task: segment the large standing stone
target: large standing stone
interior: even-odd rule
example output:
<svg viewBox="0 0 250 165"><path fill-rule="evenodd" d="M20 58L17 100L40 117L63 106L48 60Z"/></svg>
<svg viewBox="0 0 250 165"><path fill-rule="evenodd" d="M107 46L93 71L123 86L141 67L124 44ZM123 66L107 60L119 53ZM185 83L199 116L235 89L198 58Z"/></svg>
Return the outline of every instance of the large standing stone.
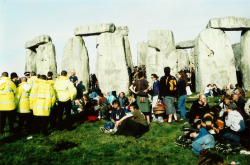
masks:
<svg viewBox="0 0 250 165"><path fill-rule="evenodd" d="M37 56L36 57L36 52L33 51L29 49L27 49L26 52L26 61L25 68L25 72L29 71L30 72L35 71L33 72L37 72L36 60Z"/></svg>
<svg viewBox="0 0 250 165"><path fill-rule="evenodd" d="M194 59L195 49L193 48L190 49L189 59L190 63L189 67L191 70L192 67L195 68L194 64L195 66L195 57Z"/></svg>
<svg viewBox="0 0 250 165"><path fill-rule="evenodd" d="M188 50L178 49L177 48L176 52L178 56L178 71L183 70L181 69L185 68L189 66L189 55L187 51Z"/></svg>
<svg viewBox="0 0 250 165"><path fill-rule="evenodd" d="M78 86L82 89L83 95L87 94L89 89L89 59L87 49L85 45L84 40L79 36L75 36L77 37L70 38L65 46L63 51L62 66L62 70L66 70L68 74L68 76L70 76L73 70L75 72L77 77L78 77L78 82L77 86Z"/></svg>
<svg viewBox="0 0 250 165"><path fill-rule="evenodd" d="M250 47L250 31L243 31L241 35L241 44L241 72L242 72L244 88L249 91L250 91Z"/></svg>
<svg viewBox="0 0 250 165"><path fill-rule="evenodd" d="M195 45L194 46L195 42L194 40L190 40L186 41L180 42L176 44L176 49L184 49L193 48Z"/></svg>
<svg viewBox="0 0 250 165"><path fill-rule="evenodd" d="M89 25L79 26L74 29L74 34L77 36L85 36L94 35L98 35L102 33L108 32L113 33L115 30L115 25L112 23L104 23L100 24L95 24Z"/></svg>
<svg viewBox="0 0 250 165"><path fill-rule="evenodd" d="M195 53L196 87L196 91L203 92L207 85L208 84L217 84L218 87L221 88L225 85L229 86L231 84L236 84L237 82L236 78L235 61L233 52L230 41L224 32L220 30L214 29L204 29L199 35L196 39L195 49Z"/></svg>
<svg viewBox="0 0 250 165"><path fill-rule="evenodd" d="M57 75L57 68L56 59L55 48L53 43L50 42L39 46L36 50L37 51L36 66L37 70L37 74L39 74L48 75L46 74L50 71L53 72L53 77L55 78Z"/></svg>
<svg viewBox="0 0 250 165"><path fill-rule="evenodd" d="M178 61L178 56L176 50L173 51L168 55L165 53L157 51L155 48L148 47L148 52L146 60L146 66L147 80L152 84L153 82L151 78L151 74L155 74L160 77L164 76L164 68L168 66L169 67L171 68L171 75L176 76L178 66L177 59Z"/></svg>
<svg viewBox="0 0 250 165"><path fill-rule="evenodd" d="M232 47L234 53L235 61L235 65L236 71L240 71L241 56L241 52L240 43L235 43L237 44L233 44Z"/></svg>
<svg viewBox="0 0 250 165"><path fill-rule="evenodd" d="M142 65L146 65L146 61L147 55L148 46L146 42L141 42L137 43L137 64L138 66Z"/></svg>
<svg viewBox="0 0 250 165"><path fill-rule="evenodd" d="M46 35L41 35L37 37L36 37L32 40L26 42L25 46L26 50L27 48L31 48L35 47L36 48L40 45L50 42L52 42L52 40L50 36Z"/></svg>
<svg viewBox="0 0 250 165"><path fill-rule="evenodd" d="M173 35L172 31L168 30L152 30L148 32L148 47L150 47L154 48L158 51L160 51L166 54L170 54L174 49L175 51L175 44Z"/></svg>
<svg viewBox="0 0 250 165"><path fill-rule="evenodd" d="M250 29L250 19L248 18L239 17L235 17L229 16L231 17L214 18L210 19L208 24L207 27L208 28L220 29L225 30L232 31L239 30Z"/></svg>
<svg viewBox="0 0 250 165"><path fill-rule="evenodd" d="M95 69L100 88L104 93L108 92L110 90L115 91L118 93L123 92L127 93L129 92L128 87L129 89L129 75L128 68L126 60L125 49L122 35L120 35L112 33L104 33L97 37L97 58L96 69Z"/></svg>

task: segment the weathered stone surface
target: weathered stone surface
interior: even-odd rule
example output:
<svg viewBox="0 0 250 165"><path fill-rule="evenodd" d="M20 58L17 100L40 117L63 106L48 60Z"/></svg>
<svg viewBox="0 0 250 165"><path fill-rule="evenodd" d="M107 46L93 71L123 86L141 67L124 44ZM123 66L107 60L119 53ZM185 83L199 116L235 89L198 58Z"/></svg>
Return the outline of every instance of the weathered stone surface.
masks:
<svg viewBox="0 0 250 165"><path fill-rule="evenodd" d="M26 42L25 47L26 49L29 48L35 47L36 48L40 45L50 42L52 42L52 40L50 36L46 35L41 35L37 37L36 37L32 40Z"/></svg>
<svg viewBox="0 0 250 165"><path fill-rule="evenodd" d="M56 57L55 48L53 43L50 42L39 46L36 50L37 51L36 66L37 70L37 74L46 75L49 71L53 72L53 77L55 78L57 75L57 68Z"/></svg>
<svg viewBox="0 0 250 165"><path fill-rule="evenodd" d="M108 32L113 33L115 30L115 25L112 23L104 23L100 24L95 24L89 25L79 26L74 29L74 34L77 36L85 36L94 35L98 35L102 33Z"/></svg>
<svg viewBox="0 0 250 165"><path fill-rule="evenodd" d="M235 61L235 65L236 71L240 71L241 56L241 54L240 43L235 43L237 44L233 44L232 47L234 53Z"/></svg>
<svg viewBox="0 0 250 165"><path fill-rule="evenodd" d="M250 91L250 48L249 50L250 42L250 31L245 31L247 32L242 32L241 39L240 48L241 46L241 64L240 66L243 78L243 84L245 89L249 91Z"/></svg>
<svg viewBox="0 0 250 165"><path fill-rule="evenodd" d="M75 36L77 37L70 38L65 46L63 51L62 66L62 70L66 70L68 74L69 77L73 71L75 72L77 77L78 77L78 82L77 87L81 87L81 91L83 94L84 95L88 93L89 89L89 59L87 49L85 45L84 40L79 36Z"/></svg>
<svg viewBox="0 0 250 165"><path fill-rule="evenodd" d="M119 27L115 27L115 33L119 33L123 35L124 36L128 36L129 32L129 30L127 26L117 26Z"/></svg>
<svg viewBox="0 0 250 165"><path fill-rule="evenodd" d="M190 63L189 67L191 70L192 67L195 68L194 63L195 65L194 51L196 50L193 48L190 49L189 59Z"/></svg>
<svg viewBox="0 0 250 165"><path fill-rule="evenodd" d="M105 93L109 91L110 90L116 91L118 93L123 92L128 93L129 82L128 65L127 67L126 57L124 49L125 49L122 35L120 35L112 33L103 33L97 37L97 60L95 72L96 72L97 78L99 82L100 89Z"/></svg>
<svg viewBox="0 0 250 165"><path fill-rule="evenodd" d="M220 30L216 29L204 29L199 35L196 39L195 48L195 60L196 82L196 91L204 92L204 90L208 84L217 84L218 87L221 88L225 85L229 86L231 84L236 84L237 82L236 78L235 61L233 52L230 41L224 32Z"/></svg>
<svg viewBox="0 0 250 165"><path fill-rule="evenodd" d="M148 47L148 52L146 60L146 65L147 81L148 81L152 84L153 82L151 78L151 74L155 74L159 76L159 77L164 76L164 68L168 66L169 67L171 68L171 75L176 76L178 66L177 59L178 61L178 56L176 51L175 50L170 53L169 55L165 53L157 51L155 48Z"/></svg>
<svg viewBox="0 0 250 165"><path fill-rule="evenodd" d="M175 50L175 44L173 35L172 31L168 30L153 30L148 32L148 47L150 47L154 48L158 51L161 51L163 53L168 54L174 50Z"/></svg>
<svg viewBox="0 0 250 165"><path fill-rule="evenodd" d="M148 46L146 42L141 42L137 43L137 64L138 66L142 65L146 65L146 61L147 55Z"/></svg>
<svg viewBox="0 0 250 165"><path fill-rule="evenodd" d="M178 49L176 51L178 58L178 71L179 71L186 67L189 67L189 55L187 51L188 50Z"/></svg>
<svg viewBox="0 0 250 165"><path fill-rule="evenodd" d="M186 41L180 42L176 44L176 49L184 49L193 48L195 45L194 46L195 42L194 40L190 40Z"/></svg>
<svg viewBox="0 0 250 165"><path fill-rule="evenodd" d="M25 72L29 71L30 72L35 71L33 72L37 72L36 59L37 57L36 52L33 51L29 49L27 49L26 52L26 61L25 68Z"/></svg>
<svg viewBox="0 0 250 165"><path fill-rule="evenodd" d="M248 18L239 17L235 17L229 16L231 17L214 18L210 19L208 24L207 27L207 28L211 28L224 30L231 31L239 30L250 29L250 19Z"/></svg>
<svg viewBox="0 0 250 165"><path fill-rule="evenodd" d="M124 36L124 41L125 53L126 57L127 65L130 69L130 72L133 72L133 64L131 51L130 47L130 43L128 37L129 36Z"/></svg>

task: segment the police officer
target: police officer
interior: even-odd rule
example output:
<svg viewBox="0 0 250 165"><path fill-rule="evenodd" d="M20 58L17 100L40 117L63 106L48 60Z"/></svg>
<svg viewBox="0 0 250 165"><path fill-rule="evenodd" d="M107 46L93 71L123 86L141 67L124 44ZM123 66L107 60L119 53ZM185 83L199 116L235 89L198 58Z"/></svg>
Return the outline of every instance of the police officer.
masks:
<svg viewBox="0 0 250 165"><path fill-rule="evenodd" d="M34 120L36 124L36 128L35 132L40 132L41 130L43 134L46 135L48 134L47 129L49 122L49 118L50 112L53 107L55 103L55 95L54 90L50 83L46 81L46 77L45 75L41 75L40 78L40 80L35 83L32 88L30 96L30 108L33 109Z"/></svg>
<svg viewBox="0 0 250 165"><path fill-rule="evenodd" d="M15 112L15 97L14 93L16 92L16 85L12 82L10 78L8 78L8 74L7 72L3 72L0 81L0 134L3 134L6 121L7 116L8 117L9 127L10 132L13 133L14 131Z"/></svg>
<svg viewBox="0 0 250 165"><path fill-rule="evenodd" d="M17 111L19 120L18 127L18 131L21 131L23 127L25 122L26 122L27 127L30 129L31 127L31 116L32 114L30 110L30 100L29 98L31 90L31 85L27 83L27 79L26 77L22 77L21 80L21 84L19 84L17 89L16 92L15 96L17 105Z"/></svg>
<svg viewBox="0 0 250 165"><path fill-rule="evenodd" d="M66 111L66 123L67 129L71 130L71 118L72 100L76 97L77 91L76 93L76 89L72 82L71 82L67 76L67 72L66 71L62 71L60 76L57 78L55 83L54 86L56 93L56 98L58 102L58 123L60 131L62 128L62 119L64 108Z"/></svg>
<svg viewBox="0 0 250 165"><path fill-rule="evenodd" d="M34 71L30 73L30 79L29 77L28 82L31 86L32 88L33 86L38 80L37 76L36 75L36 71L35 73Z"/></svg>

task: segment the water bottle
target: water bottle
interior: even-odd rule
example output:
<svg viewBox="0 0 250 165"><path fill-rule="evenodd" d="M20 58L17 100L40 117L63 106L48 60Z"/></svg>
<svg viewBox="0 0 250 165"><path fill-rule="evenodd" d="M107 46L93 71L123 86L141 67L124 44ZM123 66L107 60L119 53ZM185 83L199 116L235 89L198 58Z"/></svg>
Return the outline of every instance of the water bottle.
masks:
<svg viewBox="0 0 250 165"><path fill-rule="evenodd" d="M102 112L98 111L98 119L101 120L101 113Z"/></svg>

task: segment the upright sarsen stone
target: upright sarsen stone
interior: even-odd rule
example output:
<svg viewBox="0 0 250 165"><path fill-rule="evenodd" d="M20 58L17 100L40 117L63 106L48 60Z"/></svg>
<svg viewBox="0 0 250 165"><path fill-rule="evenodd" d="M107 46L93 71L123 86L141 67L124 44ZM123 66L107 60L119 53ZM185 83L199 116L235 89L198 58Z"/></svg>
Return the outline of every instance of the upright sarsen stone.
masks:
<svg viewBox="0 0 250 165"><path fill-rule="evenodd" d="M48 75L46 74L50 71L53 72L53 77L54 79L57 75L57 68L56 57L55 48L53 43L50 42L39 46L36 50L37 51L36 66L37 70L37 74L41 74Z"/></svg>
<svg viewBox="0 0 250 165"><path fill-rule="evenodd" d="M236 84L237 82L236 78L235 61L233 52L230 41L224 32L220 30L216 29L204 29L199 35L196 39L195 48L195 59L196 81L196 91L203 92L207 85L208 84L217 84L218 87L221 88L225 85L229 86L231 84Z"/></svg>
<svg viewBox="0 0 250 165"><path fill-rule="evenodd" d="M137 64L138 66L142 65L146 65L146 61L147 55L148 46L146 42L141 42L137 43Z"/></svg>
<svg viewBox="0 0 250 165"><path fill-rule="evenodd" d="M68 74L69 77L73 71L75 72L77 77L78 77L78 82L77 86L81 87L82 91L81 91L83 95L87 94L89 90L89 59L87 49L85 45L84 40L79 36L75 36L77 37L70 38L65 46L63 51L62 66L62 70L66 70Z"/></svg>
<svg viewBox="0 0 250 165"><path fill-rule="evenodd" d="M242 74L244 88L249 91L250 91L250 30L246 31L243 31L241 35L241 40L240 44L241 50L241 63L240 67Z"/></svg>
<svg viewBox="0 0 250 165"><path fill-rule="evenodd" d="M234 54L235 59L235 63L236 71L240 71L241 56L241 52L240 43L235 43L237 44L233 44L232 47Z"/></svg>
<svg viewBox="0 0 250 165"><path fill-rule="evenodd" d="M129 83L129 75L128 68L126 60L125 49L122 35L111 33L103 33L97 37L97 58L96 69L95 69L100 88L104 93L108 92L110 90L116 91L118 93L123 92L128 93Z"/></svg>
<svg viewBox="0 0 250 165"><path fill-rule="evenodd" d="M36 60L37 56L36 57L36 52L33 51L29 49L27 49L26 52L26 59L25 68L25 72L29 71L30 72L35 71L33 72L37 72Z"/></svg>
<svg viewBox="0 0 250 165"><path fill-rule="evenodd" d="M176 51L178 58L178 71L179 71L186 67L189 67L189 55L187 51L188 50L181 49L177 49Z"/></svg>

